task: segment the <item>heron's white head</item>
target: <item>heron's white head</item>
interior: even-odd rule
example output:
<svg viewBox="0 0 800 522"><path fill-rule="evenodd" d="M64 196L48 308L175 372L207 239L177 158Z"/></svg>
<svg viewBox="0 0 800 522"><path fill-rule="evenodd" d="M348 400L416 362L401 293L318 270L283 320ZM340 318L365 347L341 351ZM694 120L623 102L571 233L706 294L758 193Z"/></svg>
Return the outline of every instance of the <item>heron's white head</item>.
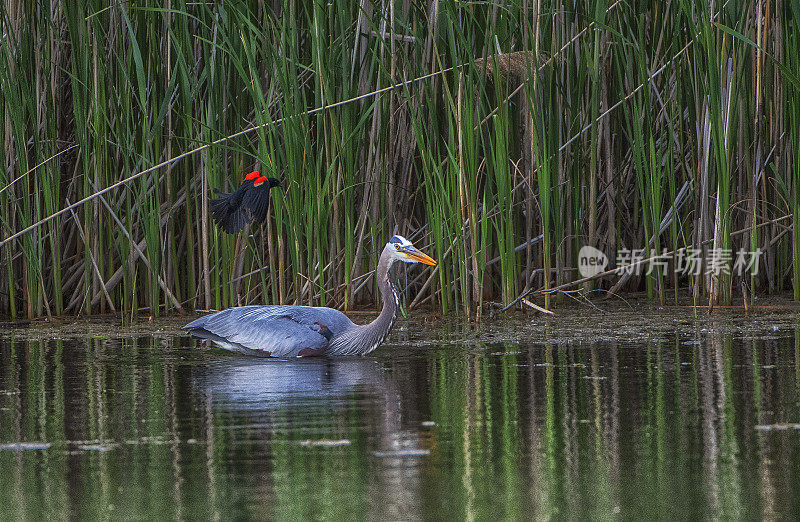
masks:
<svg viewBox="0 0 800 522"><path fill-rule="evenodd" d="M393 259L407 263L421 263L429 265L436 265L436 261L416 248L409 240L399 235L394 235L389 241L386 246L392 254Z"/></svg>

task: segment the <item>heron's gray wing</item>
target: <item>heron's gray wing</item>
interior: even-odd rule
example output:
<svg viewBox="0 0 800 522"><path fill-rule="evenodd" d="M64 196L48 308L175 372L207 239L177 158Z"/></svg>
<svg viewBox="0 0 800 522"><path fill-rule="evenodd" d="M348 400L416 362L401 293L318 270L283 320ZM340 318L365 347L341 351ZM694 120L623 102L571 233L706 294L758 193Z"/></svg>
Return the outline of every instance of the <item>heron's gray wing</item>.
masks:
<svg viewBox="0 0 800 522"><path fill-rule="evenodd" d="M292 307L266 306L267 307L250 306L232 308L202 317L188 324L184 328L194 335L210 339L224 348L245 353L252 350L254 355L285 357L323 354L327 348L329 339L331 335L324 323L316 322L312 314L292 314Z"/></svg>

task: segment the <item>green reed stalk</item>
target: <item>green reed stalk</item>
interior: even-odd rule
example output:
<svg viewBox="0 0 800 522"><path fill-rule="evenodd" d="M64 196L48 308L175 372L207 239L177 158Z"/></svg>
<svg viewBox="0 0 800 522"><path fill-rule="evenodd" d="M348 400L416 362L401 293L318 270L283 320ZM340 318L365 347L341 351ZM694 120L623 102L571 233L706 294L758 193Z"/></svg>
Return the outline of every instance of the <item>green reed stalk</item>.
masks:
<svg viewBox="0 0 800 522"><path fill-rule="evenodd" d="M540 77L537 71L531 71L536 76L526 91L528 102L531 108L531 149L535 164L538 193L538 199L542 239L541 259L542 279L542 286L545 291L550 290L550 285L552 266L552 242L554 221L561 222L556 216L562 214L554 210L554 195L559 194L559 188L553 185L554 177L553 167L554 163L551 150L551 146L554 127L559 125L555 118L548 118L544 111L537 110L537 100L545 100L552 99L553 92L548 79L552 80L552 69L548 67ZM544 293L544 308L550 308L550 293Z"/></svg>
<svg viewBox="0 0 800 522"><path fill-rule="evenodd" d="M551 259L551 249L552 195L553 190L552 181L552 168L549 151L546 139L541 139L537 129L538 121L532 127L532 138L534 153L536 160L536 167L539 195L539 203L541 218L541 231L543 239L542 246L542 253L543 287L546 292L550 287ZM545 292L544 307L549 309L550 303L550 294Z"/></svg>
<svg viewBox="0 0 800 522"><path fill-rule="evenodd" d="M437 129L436 112L429 108L435 105L428 92L427 100L428 110L427 114L412 113L412 121L415 136L422 160L423 180L425 196L426 221L432 237L435 255L437 259L442 259L448 246L444 208L446 204L447 191L442 188L442 169L433 158L438 157L435 140L426 139ZM451 306L449 289L450 277L450 271L446 269L439 269L439 285L441 289L441 304L443 312L447 312ZM422 122L425 117L426 123ZM423 108L420 112L427 110ZM407 92L407 96L412 96Z"/></svg>
<svg viewBox="0 0 800 522"><path fill-rule="evenodd" d="M788 131L792 161L791 177L791 209L794 224L800 220L800 85L789 81L785 87L784 96L788 118ZM784 27L786 47L787 66L795 75L800 76L800 0L793 0L787 9L791 14ZM800 235L794 227L792 240L793 278L793 296L796 301L800 300Z"/></svg>
<svg viewBox="0 0 800 522"><path fill-rule="evenodd" d="M472 85L478 82L478 77L473 69L464 77L466 84L459 84L459 144L459 168L463 193L462 209L466 205L466 216L462 216L462 221L468 221L468 245L465 239L464 252L466 271L472 282L472 287L466 286L464 300L468 309L470 301L476 310L476 320L480 315L487 258L485 238L490 226L486 219L479 219L479 210L486 212L485 201L481 202L479 194L478 166L480 162L478 146L474 130L475 123L476 103L472 96L467 95L466 85Z"/></svg>
<svg viewBox="0 0 800 522"><path fill-rule="evenodd" d="M18 102L10 96L2 96L0 100L0 109L4 117L0 125L0 143L5 144L0 150L0 182L6 189L7 194L0 200L0 209L4 236L15 226L14 218L16 205L14 201L16 192L11 185L14 175L13 169L7 169L10 151L5 145L10 139L9 119L5 116L11 109L10 105ZM17 318L16 285L14 262L11 249L6 249L4 269L7 277L7 297L5 301L6 307L12 318ZM13 66L11 62L11 38L6 38L0 44L0 86L4 92L13 93L13 86L11 82Z"/></svg>
<svg viewBox="0 0 800 522"><path fill-rule="evenodd" d="M0 289L4 295L0 295L0 303L13 319L17 317L15 283L12 253L11 248L6 248L3 258L4 262L3 267L6 276ZM4 232L12 227L11 217L12 209L8 197L2 197L0 201L0 220ZM11 177L6 167L6 160L5 147L0 147L0 182L5 187L11 183ZM6 143L6 126L4 122L0 126L0 143ZM6 54L4 51L0 56L0 71L6 70ZM5 114L6 98L0 98L0 113ZM0 79L8 78L8 75L3 75Z"/></svg>
<svg viewBox="0 0 800 522"><path fill-rule="evenodd" d="M695 55L702 59L702 69L703 75L701 82L705 91L711 125L712 157L717 179L715 190L716 210L714 220L714 248L730 249L730 220L729 216L731 185L731 174L729 144L731 140L729 133L736 116L737 111L733 109L731 100L735 99L737 84L733 79L736 72L733 54L737 47L729 36L720 33L712 24L712 17L718 17L724 22L732 21L740 25L733 5L727 12L724 6L713 6L717 11L711 12L712 4L701 2L693 12L687 3L683 1L682 5L687 14L690 26L698 35L698 48ZM724 302L730 302L730 278L723 275L713 289L711 297L715 300L718 295L722 295Z"/></svg>
<svg viewBox="0 0 800 522"><path fill-rule="evenodd" d="M498 211L493 220L496 236L501 269L501 291L504 302L508 303L516 296L517 272L513 215L513 199L511 191L514 183L508 159L509 155L508 138L507 130L510 120L507 110L501 109L493 118L492 124L493 132L489 147L492 155L489 170L491 175L497 200Z"/></svg>
<svg viewBox="0 0 800 522"><path fill-rule="evenodd" d="M588 244L596 248L597 237L597 197L599 170L598 160L599 136L599 127L597 119L599 114L601 85L600 76L600 47L603 34L599 31L594 31L591 51L586 50L589 56L590 102L589 115L591 127L588 145L589 149L589 165L588 178L589 190L587 203L588 207ZM608 8L607 1L603 0L597 0L594 5L593 19L597 24L604 25L606 12ZM591 281L583 285L587 291L591 289Z"/></svg>

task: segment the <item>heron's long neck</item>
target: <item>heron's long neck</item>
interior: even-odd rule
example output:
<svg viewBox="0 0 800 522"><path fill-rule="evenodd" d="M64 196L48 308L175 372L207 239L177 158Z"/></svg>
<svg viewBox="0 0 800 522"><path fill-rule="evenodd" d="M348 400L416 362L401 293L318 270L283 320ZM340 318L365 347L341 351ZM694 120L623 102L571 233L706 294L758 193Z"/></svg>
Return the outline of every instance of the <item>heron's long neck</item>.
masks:
<svg viewBox="0 0 800 522"><path fill-rule="evenodd" d="M393 282L393 275L391 271L391 267L394 260L391 251L384 249L379 261L377 269L377 279L383 302L383 307L377 318L368 324L361 326L357 326L332 339L327 353L338 355L365 355L375 349L387 336L395 321L399 305L399 296Z"/></svg>
<svg viewBox="0 0 800 522"><path fill-rule="evenodd" d="M370 325L378 325L382 328L385 328L384 337L388 330L393 326L399 306L399 295L393 278L392 267L392 259L391 255L388 251L384 251L379 261L377 272L377 279L383 302L383 306L380 314Z"/></svg>
<svg viewBox="0 0 800 522"><path fill-rule="evenodd" d="M387 336L395 321L399 305L399 295L394 284L391 267L393 262L391 252L385 250L382 254L377 267L377 280L383 303L382 309L378 317L370 323L361 327L361 334L357 353L368 353L375 349Z"/></svg>

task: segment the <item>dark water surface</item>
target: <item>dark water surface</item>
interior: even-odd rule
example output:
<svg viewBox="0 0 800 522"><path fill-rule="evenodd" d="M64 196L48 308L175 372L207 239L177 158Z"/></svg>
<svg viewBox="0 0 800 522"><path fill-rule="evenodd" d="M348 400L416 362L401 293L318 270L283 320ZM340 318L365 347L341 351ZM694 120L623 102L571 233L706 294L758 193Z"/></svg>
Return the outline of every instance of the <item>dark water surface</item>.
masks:
<svg viewBox="0 0 800 522"><path fill-rule="evenodd" d="M631 517L797 518L800 508L800 429L800 369L800 328L778 328L754 334L689 326L621 340L583 338L567 342L530 342L523 333L515 340L466 340L458 327L430 328L419 334L411 321L388 344L367 358L301 361L256 360L200 348L191 339L170 335L52 340L0 339L0 518L183 518L496 519Z"/></svg>

